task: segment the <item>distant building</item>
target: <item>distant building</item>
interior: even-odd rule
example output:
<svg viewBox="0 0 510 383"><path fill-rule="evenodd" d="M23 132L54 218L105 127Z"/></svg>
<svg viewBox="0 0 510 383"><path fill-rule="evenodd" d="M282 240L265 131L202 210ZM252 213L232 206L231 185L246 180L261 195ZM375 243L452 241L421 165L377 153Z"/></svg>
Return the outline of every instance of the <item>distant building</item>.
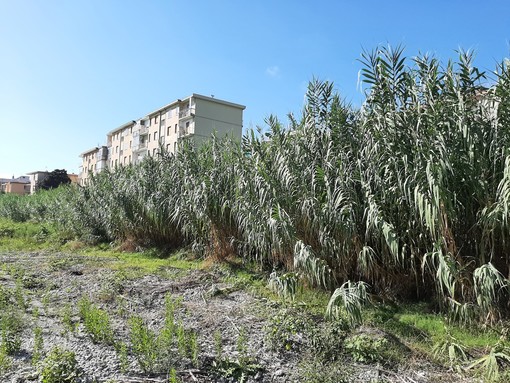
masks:
<svg viewBox="0 0 510 383"><path fill-rule="evenodd" d="M47 171L35 171L33 172L27 173L30 179L30 194L34 194L36 192L38 183L42 182L48 175L50 173Z"/></svg>
<svg viewBox="0 0 510 383"><path fill-rule="evenodd" d="M37 190L38 184L44 181L48 176L51 172L45 171L35 171L33 172L27 173L29 180L30 188L29 192L30 194L34 194ZM71 183L78 183L78 175L71 173L72 174L67 173L67 175L71 181Z"/></svg>
<svg viewBox="0 0 510 383"><path fill-rule="evenodd" d="M173 154L177 151L178 142L184 139L189 139L198 144L212 137L213 133L222 136L228 135L240 140L242 136L243 111L245 106L218 99L197 94L193 94L185 99L179 99L154 111L139 119L130 121L107 133L107 145L90 149L81 154L82 164L79 176L79 183L84 186L91 174L100 173L103 169L130 164L137 164L146 156L155 156L161 148Z"/></svg>
<svg viewBox="0 0 510 383"><path fill-rule="evenodd" d="M29 177L25 176L20 176L22 177L14 178L10 179L0 178L0 191L5 193L9 193L23 195L30 193L30 181Z"/></svg>

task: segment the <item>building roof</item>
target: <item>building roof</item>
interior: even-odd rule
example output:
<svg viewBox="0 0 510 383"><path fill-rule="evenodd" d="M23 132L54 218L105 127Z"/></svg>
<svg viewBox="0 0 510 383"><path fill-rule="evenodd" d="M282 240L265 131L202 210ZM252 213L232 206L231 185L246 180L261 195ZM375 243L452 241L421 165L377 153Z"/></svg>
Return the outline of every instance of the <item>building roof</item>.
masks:
<svg viewBox="0 0 510 383"><path fill-rule="evenodd" d="M14 178L8 179L10 178L0 178L0 183L19 183L26 184L30 183L30 181L29 177L25 176L19 176L21 177Z"/></svg>
<svg viewBox="0 0 510 383"><path fill-rule="evenodd" d="M166 105L157 109L152 112L147 114L149 117L159 113L173 106L179 105L183 101L181 100L186 100L192 98L202 99L205 100L237 108L244 110L247 106L242 105L215 98L194 93L189 96L182 99L178 99L169 104Z"/></svg>
<svg viewBox="0 0 510 383"><path fill-rule="evenodd" d="M50 172L46 171L35 171L31 172L27 172L26 174L28 175L41 174L47 174Z"/></svg>
<svg viewBox="0 0 510 383"><path fill-rule="evenodd" d="M95 152L99 150L101 148L99 147L95 147L93 148L92 148L88 150L87 150L80 154L80 157L82 157L86 155L87 154Z"/></svg>
<svg viewBox="0 0 510 383"><path fill-rule="evenodd" d="M210 97L198 94L193 93L191 97L210 101L230 106L240 109L245 110L246 106L239 104L234 103L212 97Z"/></svg>
<svg viewBox="0 0 510 383"><path fill-rule="evenodd" d="M107 133L107 136L113 135L115 133L124 129L132 126L136 123L135 120L133 120L120 126L114 129Z"/></svg>

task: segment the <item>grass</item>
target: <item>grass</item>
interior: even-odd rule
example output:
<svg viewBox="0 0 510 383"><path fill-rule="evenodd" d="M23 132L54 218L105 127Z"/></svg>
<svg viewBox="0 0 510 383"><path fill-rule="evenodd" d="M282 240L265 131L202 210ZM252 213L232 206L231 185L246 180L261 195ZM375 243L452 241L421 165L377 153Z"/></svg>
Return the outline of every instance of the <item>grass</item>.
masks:
<svg viewBox="0 0 510 383"><path fill-rule="evenodd" d="M47 250L55 247L56 235L56 231L51 225L34 222L14 222L5 218L0 218L0 251L24 251Z"/></svg>
<svg viewBox="0 0 510 383"><path fill-rule="evenodd" d="M443 316L435 314L425 314L416 312L414 306L411 306L408 312L396 315L395 319L401 323L412 326L417 329L424 332L435 342L439 341L450 335L469 348L483 348L489 345L498 343L500 336L496 328L483 330L475 326L461 326L454 324L448 322Z"/></svg>

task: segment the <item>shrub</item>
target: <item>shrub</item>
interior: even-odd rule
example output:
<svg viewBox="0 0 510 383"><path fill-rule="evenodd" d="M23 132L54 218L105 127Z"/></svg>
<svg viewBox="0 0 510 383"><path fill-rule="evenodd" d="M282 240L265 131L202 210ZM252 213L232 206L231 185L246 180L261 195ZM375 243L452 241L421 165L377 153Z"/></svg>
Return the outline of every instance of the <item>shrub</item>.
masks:
<svg viewBox="0 0 510 383"><path fill-rule="evenodd" d="M58 347L53 347L44 360L39 364L39 378L42 383L73 383L77 382L80 375L80 371L78 365L74 352Z"/></svg>

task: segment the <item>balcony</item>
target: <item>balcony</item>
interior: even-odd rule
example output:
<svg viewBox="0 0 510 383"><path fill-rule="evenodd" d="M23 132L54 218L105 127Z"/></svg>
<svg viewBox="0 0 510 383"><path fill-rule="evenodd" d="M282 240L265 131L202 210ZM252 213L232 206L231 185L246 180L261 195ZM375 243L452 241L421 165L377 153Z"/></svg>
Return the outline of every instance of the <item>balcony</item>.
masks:
<svg viewBox="0 0 510 383"><path fill-rule="evenodd" d="M144 126L141 126L139 130L139 134L140 136L145 135L149 134L148 133L148 127Z"/></svg>
<svg viewBox="0 0 510 383"><path fill-rule="evenodd" d="M186 108L188 109L184 109L179 112L179 119L183 119L187 118L192 117L194 116L195 110L194 108Z"/></svg>
<svg viewBox="0 0 510 383"><path fill-rule="evenodd" d="M97 161L106 160L108 156L108 149L105 147L101 147L98 151L96 155L96 159Z"/></svg>
<svg viewBox="0 0 510 383"><path fill-rule="evenodd" d="M133 151L136 152L142 150L143 150L147 147L147 143L146 142L142 142L137 145L133 146Z"/></svg>

